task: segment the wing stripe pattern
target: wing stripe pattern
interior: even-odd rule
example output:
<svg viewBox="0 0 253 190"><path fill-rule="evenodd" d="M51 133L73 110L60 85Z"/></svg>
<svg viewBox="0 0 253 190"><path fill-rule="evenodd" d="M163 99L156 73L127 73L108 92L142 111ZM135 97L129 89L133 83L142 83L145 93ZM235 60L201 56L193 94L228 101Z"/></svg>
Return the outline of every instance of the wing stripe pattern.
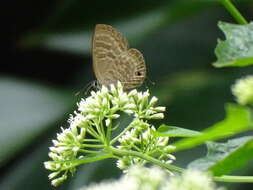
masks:
<svg viewBox="0 0 253 190"><path fill-rule="evenodd" d="M128 49L128 43L126 39L117 31L112 27L108 25L100 24L96 26L95 31L93 37L92 47L93 59L93 66L95 74L99 83L103 85L115 84L119 81L122 82L124 89L128 90L136 87L141 85L145 79L146 73L146 67L144 59L141 53L136 49Z"/></svg>

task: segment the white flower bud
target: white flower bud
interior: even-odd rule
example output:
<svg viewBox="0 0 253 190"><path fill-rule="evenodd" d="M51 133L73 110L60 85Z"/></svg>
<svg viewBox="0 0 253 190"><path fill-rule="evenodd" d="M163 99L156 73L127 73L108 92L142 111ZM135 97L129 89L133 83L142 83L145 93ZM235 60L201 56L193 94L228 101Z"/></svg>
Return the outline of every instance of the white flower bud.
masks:
<svg viewBox="0 0 253 190"><path fill-rule="evenodd" d="M49 147L49 150L54 153L58 153L58 148L54 147Z"/></svg>
<svg viewBox="0 0 253 190"><path fill-rule="evenodd" d="M136 107L136 105L132 103L128 104L127 103L124 107L124 109L135 109Z"/></svg>
<svg viewBox="0 0 253 190"><path fill-rule="evenodd" d="M167 137L158 137L158 142L156 143L160 146L163 146L167 145L169 138Z"/></svg>
<svg viewBox="0 0 253 190"><path fill-rule="evenodd" d="M109 127L111 123L111 119L106 119L105 122L106 126Z"/></svg>
<svg viewBox="0 0 253 190"><path fill-rule="evenodd" d="M142 92L138 92L140 93L137 93L137 97L139 101L143 99L143 95Z"/></svg>
<svg viewBox="0 0 253 190"><path fill-rule="evenodd" d="M175 150L176 148L176 147L172 145L169 145L165 147L165 152L170 152Z"/></svg>
<svg viewBox="0 0 253 190"><path fill-rule="evenodd" d="M85 118L89 120L95 118L96 116L89 114L85 117Z"/></svg>
<svg viewBox="0 0 253 190"><path fill-rule="evenodd" d="M91 91L91 94L93 97L97 95L96 94L94 91Z"/></svg>
<svg viewBox="0 0 253 190"><path fill-rule="evenodd" d="M113 116L112 114L110 118L115 119L119 118L121 116L118 114L113 114Z"/></svg>
<svg viewBox="0 0 253 190"><path fill-rule="evenodd" d="M166 107L158 106L160 107L156 107L152 110L159 112L163 112L166 111Z"/></svg>
<svg viewBox="0 0 253 190"><path fill-rule="evenodd" d="M114 85L115 84L111 84L110 86L110 90L113 95L115 96L117 94L117 90Z"/></svg>
<svg viewBox="0 0 253 190"><path fill-rule="evenodd" d="M149 95L150 95L148 90L143 93L143 98L145 98L145 99L149 97Z"/></svg>
<svg viewBox="0 0 253 190"><path fill-rule="evenodd" d="M167 154L168 158L173 159L171 160L176 160L176 157L175 156L171 154Z"/></svg>
<svg viewBox="0 0 253 190"><path fill-rule="evenodd" d="M124 110L124 112L130 115L134 113L134 111L130 110Z"/></svg>
<svg viewBox="0 0 253 190"><path fill-rule="evenodd" d="M152 106L157 103L158 99L157 97L153 96L150 101L149 106Z"/></svg>
<svg viewBox="0 0 253 190"><path fill-rule="evenodd" d="M48 162L44 162L44 167L49 170L53 170L51 171L55 170L56 166L55 168L55 165L53 161L46 161Z"/></svg>
<svg viewBox="0 0 253 190"><path fill-rule="evenodd" d="M155 114L151 116L150 115L150 119L163 119L164 118L164 114L162 113L158 113L156 114Z"/></svg>
<svg viewBox="0 0 253 190"><path fill-rule="evenodd" d="M101 91L103 95L104 94L108 93L108 88L106 86L102 85Z"/></svg>
<svg viewBox="0 0 253 190"><path fill-rule="evenodd" d="M234 85L232 87L232 93L236 98L238 103L242 105L253 105L253 75L249 75L241 79L238 79Z"/></svg>
<svg viewBox="0 0 253 190"><path fill-rule="evenodd" d="M148 129L143 133L142 134L143 139L148 140L149 139L151 134L150 133L150 129Z"/></svg>
<svg viewBox="0 0 253 190"><path fill-rule="evenodd" d="M54 172L49 175L48 176L49 179L55 178L60 172L59 170L58 172Z"/></svg>
<svg viewBox="0 0 253 190"><path fill-rule="evenodd" d="M145 115L147 116L157 113L155 112L151 109L149 109L147 110Z"/></svg>
<svg viewBox="0 0 253 190"><path fill-rule="evenodd" d="M117 81L117 87L120 91L121 89L122 91L123 87L120 81Z"/></svg>
<svg viewBox="0 0 253 190"><path fill-rule="evenodd" d="M136 89L132 90L128 93L128 95L129 97L133 96L137 96L138 93Z"/></svg>
<svg viewBox="0 0 253 190"><path fill-rule="evenodd" d="M122 170L126 169L126 165L124 161L122 160L118 160L116 164L118 168L120 168Z"/></svg>
<svg viewBox="0 0 253 190"><path fill-rule="evenodd" d="M59 160L59 156L55 153L53 152L49 152L48 155L52 160Z"/></svg>
<svg viewBox="0 0 253 190"><path fill-rule="evenodd" d="M172 164L173 162L173 160L168 160L164 162L167 164Z"/></svg>
<svg viewBox="0 0 253 190"><path fill-rule="evenodd" d="M54 186L57 186L67 179L67 175L64 175L60 177L53 180L52 180L51 184Z"/></svg>
<svg viewBox="0 0 253 190"><path fill-rule="evenodd" d="M54 146L58 146L59 145L63 143L60 143L60 142L56 140L52 140L52 144L53 142Z"/></svg>
<svg viewBox="0 0 253 190"><path fill-rule="evenodd" d="M102 106L105 107L108 105L108 100L105 98L103 98L102 102Z"/></svg>
<svg viewBox="0 0 253 190"><path fill-rule="evenodd" d="M74 152L78 152L80 148L76 146L72 148L73 153Z"/></svg>
<svg viewBox="0 0 253 190"><path fill-rule="evenodd" d="M86 131L86 129L85 128L81 128L80 131L80 133L77 137L78 140L81 141L84 139L85 139Z"/></svg>
<svg viewBox="0 0 253 190"><path fill-rule="evenodd" d="M120 98L119 101L120 99L120 104L124 104L128 102L129 102L129 101L128 97L126 93L124 93L118 98Z"/></svg>

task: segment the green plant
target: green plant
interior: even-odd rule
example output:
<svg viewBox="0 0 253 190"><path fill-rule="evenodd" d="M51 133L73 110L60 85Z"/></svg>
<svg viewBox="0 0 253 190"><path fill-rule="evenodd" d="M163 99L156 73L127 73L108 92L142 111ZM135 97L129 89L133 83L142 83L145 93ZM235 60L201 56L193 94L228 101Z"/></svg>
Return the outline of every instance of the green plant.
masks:
<svg viewBox="0 0 253 190"><path fill-rule="evenodd" d="M81 101L78 105L78 112L69 118L70 128L64 129L57 136L57 140L53 141L54 146L50 147L49 157L53 160L45 162L45 167L53 172L49 176L55 186L66 180L69 173L73 174L76 170L77 166L83 164L109 158L118 159L117 166L127 172L130 166L137 164L139 165L154 164L166 169L171 174L184 172L183 168L173 165L175 158L172 153L192 148L207 142L208 153L206 157L197 159L188 166L199 170L211 172L214 180L224 182L253 182L253 176L234 176L228 175L233 171L245 165L253 156L253 136L248 136L232 139L222 143L218 142L212 142L220 139L224 139L246 131L252 130L253 126L252 114L253 90L253 77L248 77L245 79L241 79L232 87L232 91L236 98L239 104L234 104L230 103L225 105L226 117L223 121L219 122L200 132L163 124L157 130L148 121L152 119L163 119L164 107L154 107L158 99L154 97L149 100L149 91L143 93L133 90L129 93L123 92L120 82L116 87L112 85L108 88L103 86L101 90L97 92L91 92L91 96ZM247 66L253 64L253 25L247 22L229 0L220 0L240 25L220 22L219 26L224 32L227 38L225 41L219 41L215 52L218 60L213 65L217 67L240 66ZM117 128L116 119L119 119L123 111L134 118L132 121L119 135L112 137L112 132ZM175 138L182 137L184 138L172 144L168 143L169 138Z"/></svg>

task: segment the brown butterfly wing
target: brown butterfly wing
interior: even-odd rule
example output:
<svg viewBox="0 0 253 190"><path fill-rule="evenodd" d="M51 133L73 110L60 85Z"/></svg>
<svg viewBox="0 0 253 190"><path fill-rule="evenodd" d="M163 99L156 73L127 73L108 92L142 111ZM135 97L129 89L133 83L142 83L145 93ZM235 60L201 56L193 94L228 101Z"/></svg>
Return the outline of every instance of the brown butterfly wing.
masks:
<svg viewBox="0 0 253 190"><path fill-rule="evenodd" d="M128 49L128 43L126 39L122 35L109 25L96 25L95 32L93 38L93 65L95 74L100 84L108 86L110 84L116 84L118 80L122 83L125 90L129 89L134 88L141 85L145 79L146 73L146 68L144 59L141 53L136 49Z"/></svg>
<svg viewBox="0 0 253 190"><path fill-rule="evenodd" d="M127 51L122 53L121 53L119 57L115 60L115 65L114 63L115 70L114 75L116 75L117 80L118 80L122 83L125 90L135 88L139 86L144 82L146 75L146 67L143 55L136 49L132 48Z"/></svg>
<svg viewBox="0 0 253 190"><path fill-rule="evenodd" d="M127 51L128 47L128 43L126 39L117 31L112 27L108 25L101 24L97 24L95 28L95 31L93 36L92 45L93 67L96 77L100 84L106 85L110 84L113 79L111 79L110 76L106 76L106 74L111 73L113 63L114 63L116 58L123 52ZM108 82L108 78L110 78L110 79Z"/></svg>

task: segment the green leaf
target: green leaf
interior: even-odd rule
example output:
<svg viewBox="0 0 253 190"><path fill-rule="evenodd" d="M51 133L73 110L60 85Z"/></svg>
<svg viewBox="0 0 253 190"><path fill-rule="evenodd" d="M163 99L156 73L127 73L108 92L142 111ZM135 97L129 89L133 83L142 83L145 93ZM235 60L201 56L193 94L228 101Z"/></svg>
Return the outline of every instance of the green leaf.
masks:
<svg viewBox="0 0 253 190"><path fill-rule="evenodd" d="M50 127L59 127L54 123L58 120L69 110L73 102L74 98L71 100L70 95L65 92L59 91L41 85L10 78L0 78L0 88L1 96L0 103L1 107L0 112L0 142L1 146L0 157L0 163L2 164L12 156L33 141Z"/></svg>
<svg viewBox="0 0 253 190"><path fill-rule="evenodd" d="M176 137L193 137L201 135L201 133L197 131L187 129L174 126L169 126L164 124L162 125L161 125L155 133L157 136L161 136Z"/></svg>
<svg viewBox="0 0 253 190"><path fill-rule="evenodd" d="M253 24L252 22L246 25L244 25L232 24L223 22L219 22L218 24L219 28L223 31L227 39L223 41L219 40L218 39L218 44L215 50L215 55L216 53L217 61L212 64L216 67L223 67L234 66L241 67L251 65L253 64Z"/></svg>
<svg viewBox="0 0 253 190"><path fill-rule="evenodd" d="M212 171L215 176L228 174L236 169L240 168L246 164L249 160L253 158L253 136L245 136L247 137L242 137L230 140L229 140L225 143L207 142L207 144L208 152L206 157L198 159L190 163L188 167L193 168L195 168L203 170L208 170Z"/></svg>
<svg viewBox="0 0 253 190"><path fill-rule="evenodd" d="M178 141L173 145L176 146L175 152L176 151L177 151L194 147L204 143L208 141L216 140L231 136L244 131L249 130L253 128L253 122L251 116L251 112L249 108L235 104L227 104L225 108L226 110L226 118L222 121L217 123L203 131L203 135L191 138L183 139L179 141Z"/></svg>

